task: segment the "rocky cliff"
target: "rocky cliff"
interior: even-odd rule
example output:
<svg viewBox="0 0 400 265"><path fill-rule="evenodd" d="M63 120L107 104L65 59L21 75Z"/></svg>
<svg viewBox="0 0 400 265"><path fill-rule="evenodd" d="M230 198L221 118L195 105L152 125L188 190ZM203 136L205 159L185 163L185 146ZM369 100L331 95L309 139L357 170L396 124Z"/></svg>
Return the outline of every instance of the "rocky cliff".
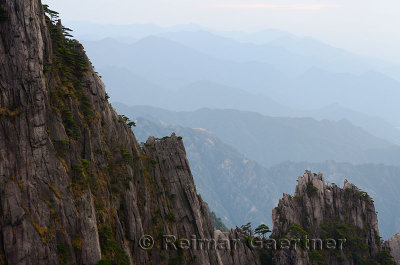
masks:
<svg viewBox="0 0 400 265"><path fill-rule="evenodd" d="M378 229L378 222L373 201L367 194L348 182L346 180L342 189L335 184L327 185L322 174L314 174L308 171L299 179L294 196L286 194L273 211L273 221L274 225L273 238L297 238L301 240L299 248L281 249L274 254L277 264L358 264L390 264L392 263L382 263L382 260L391 260L390 255L382 247Z"/></svg>
<svg viewBox="0 0 400 265"><path fill-rule="evenodd" d="M137 118L137 127L135 127L135 135L139 141L145 141L150 134L159 137L175 132L183 137L188 157L195 180L196 187L203 198L209 205L212 210L218 213L226 225L230 227L240 226L251 221L254 225L264 223L271 226L271 212L281 195L277 190L276 185L279 181L279 179L270 174L266 168L254 161L249 160L234 148L225 144L213 134L203 129L197 129L185 128L178 126L170 126L160 123L152 122L141 118ZM239 207L240 211L236 211Z"/></svg>
<svg viewBox="0 0 400 265"><path fill-rule="evenodd" d="M104 86L78 42L70 38L69 29L62 26L57 13L42 5L39 0L1 0L0 38L0 264L202 264L245 264L241 260L249 260L248 264L257 264L252 253L237 253L241 259L236 259L203 244L214 238L214 230L205 205L196 191L183 144L181 138L173 135L162 140L151 138L141 147L137 142L130 128L135 125L126 117L118 115L108 102ZM193 246L199 240L203 247ZM177 243L190 243L190 248Z"/></svg>
<svg viewBox="0 0 400 265"><path fill-rule="evenodd" d="M400 233L398 233L386 242L386 246L389 248L392 255L397 264L400 264Z"/></svg>
<svg viewBox="0 0 400 265"><path fill-rule="evenodd" d="M118 115L108 102L104 86L84 52L82 45L70 38L70 30L61 24L57 13L42 5L40 0L0 0L0 265L57 264L208 264L212 265L305 264L318 258L334 262L341 257L344 264L355 264L355 258L371 260L382 255L375 211L370 197L348 183L344 189L325 185L322 177L308 173L300 179L295 198L286 195L274 212L274 229L273 238L280 239L294 235L325 236L346 236L356 257L346 250L338 252L287 251L281 247L277 252L255 246L253 232L239 229L224 233L214 230L206 205L196 191L182 139L174 134L161 140L150 137L142 146L138 144L131 129L136 124L126 117Z"/></svg>

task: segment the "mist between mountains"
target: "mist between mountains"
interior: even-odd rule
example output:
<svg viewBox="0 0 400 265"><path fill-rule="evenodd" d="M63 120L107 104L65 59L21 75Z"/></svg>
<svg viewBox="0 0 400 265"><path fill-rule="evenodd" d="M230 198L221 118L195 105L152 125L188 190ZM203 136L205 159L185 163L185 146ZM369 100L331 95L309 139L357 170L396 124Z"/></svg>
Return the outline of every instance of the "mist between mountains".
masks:
<svg viewBox="0 0 400 265"><path fill-rule="evenodd" d="M279 239L267 238L248 238L244 240L238 239L224 239L220 238L216 239L199 238L194 235L189 238L179 238L173 235L163 235L162 238L155 240L151 235L144 235L139 241L139 247L144 250L158 249L167 250L217 250L237 250L239 245L244 243L245 244L252 249L279 250L287 250L300 248L308 250L344 250L347 239L344 238L340 239L332 239L308 238L308 236L304 236L303 238L285 238Z"/></svg>

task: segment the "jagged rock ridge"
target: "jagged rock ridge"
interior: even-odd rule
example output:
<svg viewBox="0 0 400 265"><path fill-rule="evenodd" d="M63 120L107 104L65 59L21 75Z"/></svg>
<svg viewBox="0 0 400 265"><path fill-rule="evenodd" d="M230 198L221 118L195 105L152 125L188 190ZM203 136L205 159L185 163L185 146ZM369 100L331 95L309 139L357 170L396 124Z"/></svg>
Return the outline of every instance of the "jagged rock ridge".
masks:
<svg viewBox="0 0 400 265"><path fill-rule="evenodd" d="M317 243L322 242L323 246L312 247L312 244L301 248L277 251L274 255L277 264L350 264L375 264L391 258L387 251L383 248L379 234L377 217L373 201L368 195L346 180L342 189L335 184L327 185L322 174L314 174L309 171L299 178L294 197L286 194L273 211L273 221L274 225L273 236L278 238L305 237L312 240L318 240ZM335 248L331 248L326 245L332 238L335 242ZM381 264L390 264L392 263L378 263Z"/></svg>

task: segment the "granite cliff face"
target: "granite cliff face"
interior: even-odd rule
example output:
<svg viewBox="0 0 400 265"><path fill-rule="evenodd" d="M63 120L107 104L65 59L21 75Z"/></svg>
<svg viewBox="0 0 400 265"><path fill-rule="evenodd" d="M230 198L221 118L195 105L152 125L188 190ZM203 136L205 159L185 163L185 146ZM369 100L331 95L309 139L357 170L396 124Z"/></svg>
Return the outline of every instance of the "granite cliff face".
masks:
<svg viewBox="0 0 400 265"><path fill-rule="evenodd" d="M397 264L400 264L400 233L398 233L386 242L386 246L389 248L392 255Z"/></svg>
<svg viewBox="0 0 400 265"><path fill-rule="evenodd" d="M108 102L104 86L88 60L81 45L76 41L69 39L69 32L57 19L57 14L41 4L40 0L4 0L0 2L2 16L0 23L0 225L0 264L189 264L240 264L228 257L222 257L212 248L202 250L177 248L162 249L164 235L172 235L178 238L214 239L214 232L206 206L196 192L182 140L174 135L163 140L150 139L143 147L139 146L131 129L134 124L128 118L118 115ZM142 250L152 243L140 240L146 234L153 236L155 243L153 250ZM239 253L239 257L246 257L246 253Z"/></svg>
<svg viewBox="0 0 400 265"><path fill-rule="evenodd" d="M213 211L218 212L219 217L223 219L224 223L230 227L240 226L251 221L254 225L264 223L271 226L271 212L281 195L278 191L274 182L279 182L266 168L256 162L249 160L235 149L225 144L214 135L205 130L199 129L184 128L179 126L168 126L161 123L151 122L141 118L137 118L138 124L135 130L135 135L139 141L145 141L150 134L159 137L175 132L183 137L188 157L191 164L191 169L195 178L195 183L199 192Z"/></svg>
<svg viewBox="0 0 400 265"><path fill-rule="evenodd" d="M355 186L346 181L342 189L335 184L327 185L322 174L313 174L308 171L299 179L294 196L284 194L278 205L273 211L273 221L274 225L273 236L279 238L285 237L289 238L294 237L310 239L305 246L295 249L276 251L275 256L277 264L304 264L325 262L325 264L376 264L388 253L383 251L379 234L377 217L372 199L364 192L360 190Z"/></svg>

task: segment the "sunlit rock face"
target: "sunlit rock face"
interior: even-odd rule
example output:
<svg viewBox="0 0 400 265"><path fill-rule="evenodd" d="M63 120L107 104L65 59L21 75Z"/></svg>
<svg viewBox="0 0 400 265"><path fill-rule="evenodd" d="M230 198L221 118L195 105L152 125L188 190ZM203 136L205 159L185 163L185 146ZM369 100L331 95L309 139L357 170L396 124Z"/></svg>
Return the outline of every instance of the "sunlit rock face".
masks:
<svg viewBox="0 0 400 265"><path fill-rule="evenodd" d="M391 253L397 264L400 264L400 233L398 233L386 242L387 247L390 249Z"/></svg>

